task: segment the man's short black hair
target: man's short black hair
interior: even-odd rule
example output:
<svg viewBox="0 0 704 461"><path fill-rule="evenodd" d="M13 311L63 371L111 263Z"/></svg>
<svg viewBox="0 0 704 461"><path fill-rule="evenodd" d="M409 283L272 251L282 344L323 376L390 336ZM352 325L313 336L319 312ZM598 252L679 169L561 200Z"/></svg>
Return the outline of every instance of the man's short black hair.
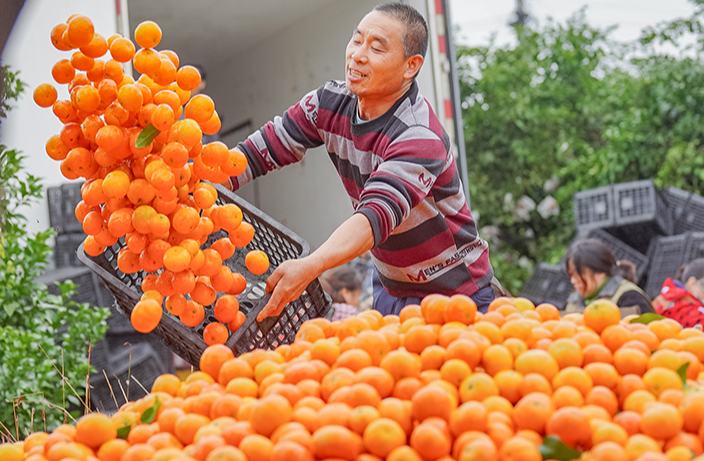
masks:
<svg viewBox="0 0 704 461"><path fill-rule="evenodd" d="M404 36L404 50L406 57L417 55L425 56L428 44L428 29L426 21L420 13L413 7L402 3L395 2L382 4L374 8L374 11L380 11L393 17L403 23L406 30Z"/></svg>

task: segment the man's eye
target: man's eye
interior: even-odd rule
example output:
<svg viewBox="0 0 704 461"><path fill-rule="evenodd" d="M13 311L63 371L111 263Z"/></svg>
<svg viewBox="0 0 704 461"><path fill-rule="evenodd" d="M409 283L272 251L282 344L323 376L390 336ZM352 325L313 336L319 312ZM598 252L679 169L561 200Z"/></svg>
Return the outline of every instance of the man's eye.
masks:
<svg viewBox="0 0 704 461"><path fill-rule="evenodd" d="M380 52L379 53L383 51L384 50L380 50L382 49L376 47L372 47L372 50L376 52Z"/></svg>

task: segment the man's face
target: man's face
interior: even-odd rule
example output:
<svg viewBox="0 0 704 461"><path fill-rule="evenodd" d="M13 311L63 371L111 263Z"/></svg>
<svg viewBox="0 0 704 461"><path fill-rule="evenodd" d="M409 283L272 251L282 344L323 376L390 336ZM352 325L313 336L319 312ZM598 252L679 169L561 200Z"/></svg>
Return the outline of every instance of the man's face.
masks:
<svg viewBox="0 0 704 461"><path fill-rule="evenodd" d="M405 56L403 40L405 27L402 23L391 16L377 11L372 11L363 18L355 30L346 48L346 60L345 73L346 85L350 91L359 97L382 97L399 91L408 79L413 77L416 71L409 72L408 60Z"/></svg>

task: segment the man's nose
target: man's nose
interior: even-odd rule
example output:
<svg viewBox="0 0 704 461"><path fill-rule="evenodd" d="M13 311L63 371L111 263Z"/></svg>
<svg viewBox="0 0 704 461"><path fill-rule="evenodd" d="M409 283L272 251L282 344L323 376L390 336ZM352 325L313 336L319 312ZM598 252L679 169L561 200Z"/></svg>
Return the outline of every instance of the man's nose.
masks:
<svg viewBox="0 0 704 461"><path fill-rule="evenodd" d="M355 48L352 52L352 59L353 59L358 62L362 62L366 61L366 53L363 46L362 46Z"/></svg>

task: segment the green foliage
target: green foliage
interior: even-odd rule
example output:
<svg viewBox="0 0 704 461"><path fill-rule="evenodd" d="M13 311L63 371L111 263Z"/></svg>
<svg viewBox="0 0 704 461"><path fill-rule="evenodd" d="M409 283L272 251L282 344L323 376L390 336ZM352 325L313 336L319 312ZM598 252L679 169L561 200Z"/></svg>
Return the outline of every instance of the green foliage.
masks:
<svg viewBox="0 0 704 461"><path fill-rule="evenodd" d="M700 191L704 181L704 62L691 48L677 57L657 51L664 43L677 44L695 34L699 50L704 49L704 7L700 6L692 17L647 29L637 43L617 43L610 38L611 31L598 29L587 24L583 10L562 24L551 21L541 28L522 27L517 30L517 41L514 45L460 48L458 54L464 125L473 209L480 215L483 236L491 242L493 264L500 280L513 292L517 293L537 262L559 262L575 232L572 201L574 192L612 183L655 177L657 185Z"/></svg>
<svg viewBox="0 0 704 461"><path fill-rule="evenodd" d="M0 310L0 326L23 326L29 319L22 315L18 315L24 305L31 300L38 288L33 280L44 272L51 249L47 241L52 235L51 229L28 236L25 217L21 213L20 208L30 204L43 195L39 179L31 175L21 176L23 156L15 150L9 150L0 144L0 209L2 213L0 220L0 257L0 299L2 303Z"/></svg>
<svg viewBox="0 0 704 461"><path fill-rule="evenodd" d="M24 158L19 152L0 146L0 438L21 438L33 430L44 430L76 417L81 413L84 403L86 377L90 374L88 355L89 347L105 335L108 310L77 303L70 300L75 288L71 282L62 283L59 296L48 294L47 287L34 281L45 269L51 250L47 240L53 235L51 229L32 234L28 231L26 219L22 214L22 208L33 204L43 193L39 179L26 173L23 166ZM13 88L22 88L21 82L15 81Z"/></svg>
<svg viewBox="0 0 704 461"><path fill-rule="evenodd" d="M704 0L689 0L695 7L695 12L691 17L678 19L647 28L643 31L640 40L641 44L648 45L655 43L668 43L682 49L704 49L704 25L701 20L704 10ZM686 44L681 40L688 35L694 35L695 41L691 44Z"/></svg>
<svg viewBox="0 0 704 461"><path fill-rule="evenodd" d="M6 117L7 111L11 108L10 101L17 100L24 88L24 83L19 79L18 74L20 73L11 71L9 67L4 65L0 65L0 118Z"/></svg>
<svg viewBox="0 0 704 461"><path fill-rule="evenodd" d="M55 296L48 294L45 287L37 287L30 305L24 305L17 315L27 317L23 327L4 325L0 327L0 421L3 425L2 432L21 438L34 430L43 430L73 419L83 413L86 379L91 370L88 360L88 348L105 335L107 313L105 309L91 307L86 304L78 304L69 298L75 288L68 282L61 290L63 295Z"/></svg>

